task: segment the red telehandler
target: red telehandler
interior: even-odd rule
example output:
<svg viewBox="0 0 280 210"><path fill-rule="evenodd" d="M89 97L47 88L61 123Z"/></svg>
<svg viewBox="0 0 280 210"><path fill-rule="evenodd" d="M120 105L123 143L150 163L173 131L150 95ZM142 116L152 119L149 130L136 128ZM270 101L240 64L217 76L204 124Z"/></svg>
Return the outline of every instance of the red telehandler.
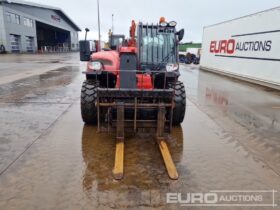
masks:
<svg viewBox="0 0 280 210"><path fill-rule="evenodd" d="M88 41L80 41L80 61L87 61L86 79L82 85L81 98L81 112L83 121L87 124L92 124L97 125L98 131L101 131L101 125L107 126L108 131L111 127L116 129L116 143L115 162L113 173L115 179L121 179L123 176L124 146L125 130L132 129L135 133L140 128L156 128L156 137L168 174L171 179L178 179L178 174L172 159L164 137L165 131L170 132L173 125L179 125L184 119L186 103L186 98L184 84L178 80L179 76L178 43L183 39L184 33L184 28L176 32L176 27L177 23L174 21L168 22L162 17L158 24L144 24L140 22L136 25L133 20L130 29L130 37L126 41L123 35L111 35L109 41L110 49L92 53L90 49Z"/></svg>

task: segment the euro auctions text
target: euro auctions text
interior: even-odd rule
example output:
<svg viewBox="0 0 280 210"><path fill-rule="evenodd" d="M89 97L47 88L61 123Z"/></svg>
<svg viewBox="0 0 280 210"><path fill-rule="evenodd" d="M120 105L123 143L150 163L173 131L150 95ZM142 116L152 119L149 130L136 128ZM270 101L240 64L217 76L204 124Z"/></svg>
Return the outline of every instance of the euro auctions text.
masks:
<svg viewBox="0 0 280 210"><path fill-rule="evenodd" d="M169 204L178 204L182 206L241 206L251 206L276 207L275 199L277 191L273 190L262 190L258 191L254 190L213 190L208 192L184 193L175 193L171 192L166 194L166 202Z"/></svg>

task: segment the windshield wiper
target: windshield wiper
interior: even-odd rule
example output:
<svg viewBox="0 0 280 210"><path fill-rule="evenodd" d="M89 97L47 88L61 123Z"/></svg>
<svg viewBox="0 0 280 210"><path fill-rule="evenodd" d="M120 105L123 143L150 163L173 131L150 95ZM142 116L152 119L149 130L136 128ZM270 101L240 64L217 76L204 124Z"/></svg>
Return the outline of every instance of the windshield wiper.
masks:
<svg viewBox="0 0 280 210"><path fill-rule="evenodd" d="M175 46L173 46L170 52L163 58L161 62L159 62L159 63L156 67L155 69L158 70L160 70L161 66L166 63L169 59L172 54L173 56L173 54L175 50Z"/></svg>

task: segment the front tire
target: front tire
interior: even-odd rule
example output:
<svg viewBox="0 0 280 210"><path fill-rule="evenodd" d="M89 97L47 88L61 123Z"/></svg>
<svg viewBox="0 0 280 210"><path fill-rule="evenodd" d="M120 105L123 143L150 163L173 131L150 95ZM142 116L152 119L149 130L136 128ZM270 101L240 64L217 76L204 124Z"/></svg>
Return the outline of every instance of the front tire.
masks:
<svg viewBox="0 0 280 210"><path fill-rule="evenodd" d="M173 125L179 125L183 122L185 114L186 106L186 97L185 88L183 83L179 81L177 81L174 88L175 93L174 98L175 108L174 106L173 113L173 119L172 121Z"/></svg>
<svg viewBox="0 0 280 210"><path fill-rule="evenodd" d="M98 87L96 83L88 80L87 80L83 82L83 83L81 91L81 115L84 122L84 123L89 124L96 125L97 123L97 109L95 105L95 103L97 99L97 87Z"/></svg>

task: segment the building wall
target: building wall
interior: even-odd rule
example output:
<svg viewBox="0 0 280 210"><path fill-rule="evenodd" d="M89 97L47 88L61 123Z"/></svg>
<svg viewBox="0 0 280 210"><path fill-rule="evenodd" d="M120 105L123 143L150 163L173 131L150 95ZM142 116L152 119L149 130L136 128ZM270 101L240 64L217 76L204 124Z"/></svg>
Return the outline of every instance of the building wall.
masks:
<svg viewBox="0 0 280 210"><path fill-rule="evenodd" d="M35 25L32 27L28 27L23 25L23 17L25 17L33 19L33 17L28 15L9 6L4 5L4 16L6 32L7 48L6 46L7 51L11 52L10 39L10 35L12 34L21 36L20 37L20 48L21 52L26 52L27 47L26 44L26 36L33 37L34 39L34 48L36 51L37 47L36 30ZM20 17L20 24L15 23L11 22L10 23L7 19L6 13L8 12L19 15Z"/></svg>
<svg viewBox="0 0 280 210"><path fill-rule="evenodd" d="M14 4L5 4L4 9L4 16L6 32L6 39L8 43L7 50L10 51L10 34L15 34L21 36L21 48L22 52L26 52L26 44L25 37L27 36L34 37L35 49L36 51L37 49L36 26L36 21L37 21L59 28L63 29L70 32L71 46L71 50L78 50L78 34L75 30L57 11L48 9L34 7ZM8 22L5 13L8 12L14 13L20 16L20 24ZM23 21L23 17L26 17L32 19L34 23L33 27L24 26Z"/></svg>
<svg viewBox="0 0 280 210"><path fill-rule="evenodd" d="M0 3L0 45L4 45L5 49L7 47L6 38L6 32L5 27L4 14L3 7Z"/></svg>

